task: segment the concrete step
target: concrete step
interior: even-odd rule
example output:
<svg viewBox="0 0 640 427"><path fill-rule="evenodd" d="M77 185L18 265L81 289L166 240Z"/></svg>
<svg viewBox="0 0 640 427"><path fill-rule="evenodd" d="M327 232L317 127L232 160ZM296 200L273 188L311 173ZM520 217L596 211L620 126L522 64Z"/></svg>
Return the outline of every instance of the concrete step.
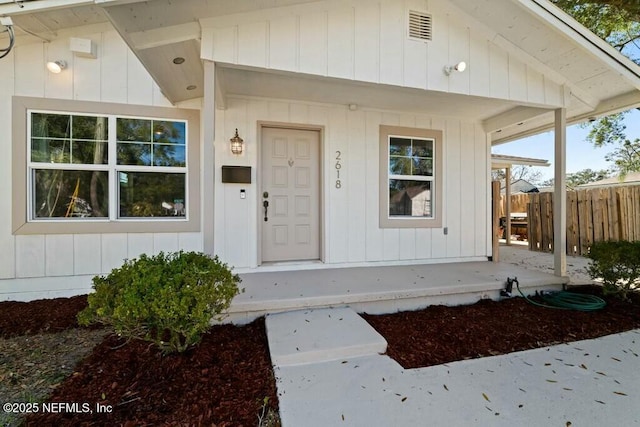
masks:
<svg viewBox="0 0 640 427"><path fill-rule="evenodd" d="M303 310L266 315L266 327L272 363L277 366L287 366L314 363L386 353L387 341L351 308L328 308L326 309Z"/></svg>

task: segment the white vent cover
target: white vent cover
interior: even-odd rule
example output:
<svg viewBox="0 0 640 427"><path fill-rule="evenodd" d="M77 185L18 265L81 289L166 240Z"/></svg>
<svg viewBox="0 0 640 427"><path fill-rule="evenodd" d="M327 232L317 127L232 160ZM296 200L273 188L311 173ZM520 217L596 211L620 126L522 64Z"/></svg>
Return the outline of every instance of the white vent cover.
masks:
<svg viewBox="0 0 640 427"><path fill-rule="evenodd" d="M432 40L432 16L426 13L409 10L409 37L417 40L428 41Z"/></svg>

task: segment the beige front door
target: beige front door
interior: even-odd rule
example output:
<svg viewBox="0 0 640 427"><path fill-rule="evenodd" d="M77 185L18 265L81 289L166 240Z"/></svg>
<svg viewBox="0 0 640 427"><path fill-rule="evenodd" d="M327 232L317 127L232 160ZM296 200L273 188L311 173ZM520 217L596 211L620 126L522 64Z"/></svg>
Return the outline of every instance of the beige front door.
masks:
<svg viewBox="0 0 640 427"><path fill-rule="evenodd" d="M305 260L316 260L320 258L320 211L319 207L320 193L320 139L318 131L275 128L264 127L262 131L261 198L262 262Z"/></svg>

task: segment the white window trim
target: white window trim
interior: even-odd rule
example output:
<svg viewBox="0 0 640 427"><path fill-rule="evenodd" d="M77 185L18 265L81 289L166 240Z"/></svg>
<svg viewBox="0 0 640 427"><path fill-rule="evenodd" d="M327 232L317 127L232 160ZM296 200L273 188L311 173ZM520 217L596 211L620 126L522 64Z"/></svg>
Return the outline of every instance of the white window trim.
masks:
<svg viewBox="0 0 640 427"><path fill-rule="evenodd" d="M442 167L443 161L442 141L443 137L442 131L436 130L401 127L380 125L379 136L380 181L379 186L379 228L438 228L442 226L442 208L443 198L442 189L443 171ZM417 176L393 175L389 173L389 137L396 137L412 139L434 140L433 153L433 177ZM394 178L432 182L432 190L434 194L431 201L433 217L415 217L393 216L389 215L389 180Z"/></svg>
<svg viewBox="0 0 640 427"><path fill-rule="evenodd" d="M189 147L186 143L188 139L188 122L184 120L169 119L164 117L126 116L119 114L91 114L97 117L106 117L109 129L107 142L108 154L108 164L49 163L33 162L31 158L31 150L29 146L31 142L32 113L71 115L80 115L75 111L57 111L29 109L27 121L27 153L28 157L27 180L27 198L28 202L27 211L29 222L67 222L90 221L98 222L129 221L188 221L190 210L190 203L187 204L185 217L174 218L168 217L119 217L119 211L120 189L118 183L118 173L125 172L181 173L185 175L185 195L188 195L188 184L189 164L183 167L176 167L117 164L117 119L121 118L160 121L164 120L181 122L185 123L185 155L188 160ZM89 171L103 171L108 172L109 180L109 206L108 217L74 219L60 218L36 218L34 215L33 170L66 170ZM79 114L90 114L83 112Z"/></svg>
<svg viewBox="0 0 640 427"><path fill-rule="evenodd" d="M416 137L412 136L391 134L387 136L386 151L389 153L390 148L391 138L396 138L416 140L431 141L432 143L432 163L433 172L431 176L425 175L401 175L388 173L387 190L388 192L388 180L394 179L395 180L430 182L431 184L431 192L435 195L435 177L437 172L436 169L435 159L440 155L436 150L436 142L435 138ZM387 215L388 219L425 219L431 219L435 218L435 199L433 196L430 201L431 203L431 215L427 217L414 217L398 215L389 215L389 207L387 207ZM390 154L388 155L387 172L389 168ZM389 199L387 196L387 202Z"/></svg>
<svg viewBox="0 0 640 427"><path fill-rule="evenodd" d="M198 169L200 158L200 112L196 110L188 110L158 107L24 97L13 97L13 143L12 158L14 166L12 176L13 197L12 204L12 230L14 234L59 234L149 232L181 232L200 231L200 180ZM120 218L117 211L119 192L117 177L109 180L109 218L85 218L80 220L56 219L31 219L32 191L28 175L33 167L38 168L43 163L30 163L30 141L28 140L31 111L78 115L85 114L114 117L109 122L109 165L82 165L81 170L102 170L117 171L173 172L185 173L187 208L186 217L176 218L165 217L153 218ZM116 145L111 143L111 138L116 138L115 117L137 118L159 120L186 121L186 167L178 167L123 165L116 165ZM70 164L47 165L46 169L69 168Z"/></svg>

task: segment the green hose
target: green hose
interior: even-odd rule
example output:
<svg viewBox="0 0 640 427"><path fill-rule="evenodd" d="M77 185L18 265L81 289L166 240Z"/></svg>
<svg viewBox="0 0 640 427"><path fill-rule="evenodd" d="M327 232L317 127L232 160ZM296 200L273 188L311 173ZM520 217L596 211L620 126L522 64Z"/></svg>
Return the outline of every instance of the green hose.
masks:
<svg viewBox="0 0 640 427"><path fill-rule="evenodd" d="M547 308L548 308L583 311L594 311L602 309L606 306L606 302L603 299L593 295L583 294L565 291L555 291L542 294L541 297L546 304L539 303L530 299L520 290L518 282L516 278L515 282L518 291L526 301L534 305Z"/></svg>

